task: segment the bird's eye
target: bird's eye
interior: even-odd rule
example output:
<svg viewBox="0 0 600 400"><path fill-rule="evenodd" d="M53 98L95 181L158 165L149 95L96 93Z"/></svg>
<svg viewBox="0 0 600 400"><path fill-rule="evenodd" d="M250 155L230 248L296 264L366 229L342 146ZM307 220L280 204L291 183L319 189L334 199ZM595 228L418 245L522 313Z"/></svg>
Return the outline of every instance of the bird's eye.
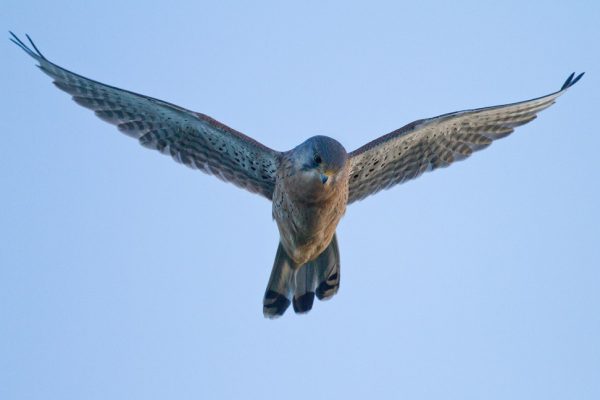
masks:
<svg viewBox="0 0 600 400"><path fill-rule="evenodd" d="M321 156L317 154L314 155L314 160L316 164L321 164L322 160Z"/></svg>

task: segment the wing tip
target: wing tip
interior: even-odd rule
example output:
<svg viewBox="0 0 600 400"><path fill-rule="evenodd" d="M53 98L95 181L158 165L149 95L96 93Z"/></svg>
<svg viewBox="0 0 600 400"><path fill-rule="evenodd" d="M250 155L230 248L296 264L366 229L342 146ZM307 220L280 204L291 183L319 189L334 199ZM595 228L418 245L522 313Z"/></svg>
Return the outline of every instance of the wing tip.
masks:
<svg viewBox="0 0 600 400"><path fill-rule="evenodd" d="M571 87L580 80L585 73L586 72L583 72L577 75L574 71L573 73L571 73L562 86L560 90L561 91L565 90Z"/></svg>
<svg viewBox="0 0 600 400"><path fill-rule="evenodd" d="M26 37L30 44L32 48L31 48L20 39L16 34L9 30L9 33L12 37L9 38L9 40L17 45L29 55L37 60L47 60L46 58L37 47L29 35L25 34Z"/></svg>

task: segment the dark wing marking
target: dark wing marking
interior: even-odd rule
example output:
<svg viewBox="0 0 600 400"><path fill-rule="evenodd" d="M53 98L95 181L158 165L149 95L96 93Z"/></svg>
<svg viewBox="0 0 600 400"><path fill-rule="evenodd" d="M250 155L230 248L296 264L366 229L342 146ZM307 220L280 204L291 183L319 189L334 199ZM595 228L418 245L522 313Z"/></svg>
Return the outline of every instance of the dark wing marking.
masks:
<svg viewBox="0 0 600 400"><path fill-rule="evenodd" d="M120 131L139 140L142 145L172 156L175 160L188 166L216 176L221 179L271 199L275 183L275 173L281 154L203 114L193 112L172 104L156 99L100 83L71 72L56 65L45 58L28 36L33 51L11 32L11 40L37 61L41 70L54 79L54 84L62 90L72 95L74 100L79 104L94 111L99 118L117 126Z"/></svg>
<svg viewBox="0 0 600 400"><path fill-rule="evenodd" d="M583 73L576 76L571 74L559 91L549 95L526 101L510 104L444 114L433 118L418 120L373 141L350 153L349 203L362 199L381 190L417 177L424 172L448 166L454 162L467 158L474 152L489 146L494 140L502 138L513 132L514 128L527 123L536 118L536 114L552 105L555 100L582 77Z"/></svg>

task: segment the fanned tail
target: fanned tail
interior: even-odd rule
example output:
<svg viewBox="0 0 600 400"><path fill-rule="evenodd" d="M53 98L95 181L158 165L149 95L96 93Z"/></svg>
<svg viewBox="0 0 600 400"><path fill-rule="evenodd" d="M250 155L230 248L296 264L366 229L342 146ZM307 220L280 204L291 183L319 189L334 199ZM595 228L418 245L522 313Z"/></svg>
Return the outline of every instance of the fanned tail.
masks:
<svg viewBox="0 0 600 400"><path fill-rule="evenodd" d="M301 266L296 266L279 243L274 264L263 302L263 314L269 318L276 318L284 314L291 302L296 313L305 313L311 310L314 302L315 295L320 300L328 300L338 292L340 281L340 256L336 236L334 235L329 245L317 259Z"/></svg>

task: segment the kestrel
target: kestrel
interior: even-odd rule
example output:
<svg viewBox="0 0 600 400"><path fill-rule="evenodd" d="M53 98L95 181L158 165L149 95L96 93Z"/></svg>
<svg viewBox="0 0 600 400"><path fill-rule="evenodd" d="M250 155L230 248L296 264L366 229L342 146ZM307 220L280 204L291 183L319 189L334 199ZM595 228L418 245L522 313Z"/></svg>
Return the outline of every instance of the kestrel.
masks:
<svg viewBox="0 0 600 400"><path fill-rule="evenodd" d="M117 126L120 131L139 140L142 145L171 156L180 163L207 173L271 200L273 217L279 230L280 240L271 274L263 300L263 313L268 318L281 317L292 302L295 313L307 313L312 307L315 295L320 300L328 299L337 293L340 283L340 259L335 230L348 205L373 194L419 176L424 172L447 166L465 158L513 132L514 128L532 121L537 113L552 105L556 99L579 80L583 74L571 74L559 90L551 94L522 102L450 113L431 118L418 120L379 138L349 153L334 139L324 136L315 136L289 151L276 151L209 117L160 100L103 84L68 71L45 58L28 36L32 49L11 32L11 40L37 61L41 69L52 78L58 88L70 94L77 103L94 111L98 117Z"/></svg>

